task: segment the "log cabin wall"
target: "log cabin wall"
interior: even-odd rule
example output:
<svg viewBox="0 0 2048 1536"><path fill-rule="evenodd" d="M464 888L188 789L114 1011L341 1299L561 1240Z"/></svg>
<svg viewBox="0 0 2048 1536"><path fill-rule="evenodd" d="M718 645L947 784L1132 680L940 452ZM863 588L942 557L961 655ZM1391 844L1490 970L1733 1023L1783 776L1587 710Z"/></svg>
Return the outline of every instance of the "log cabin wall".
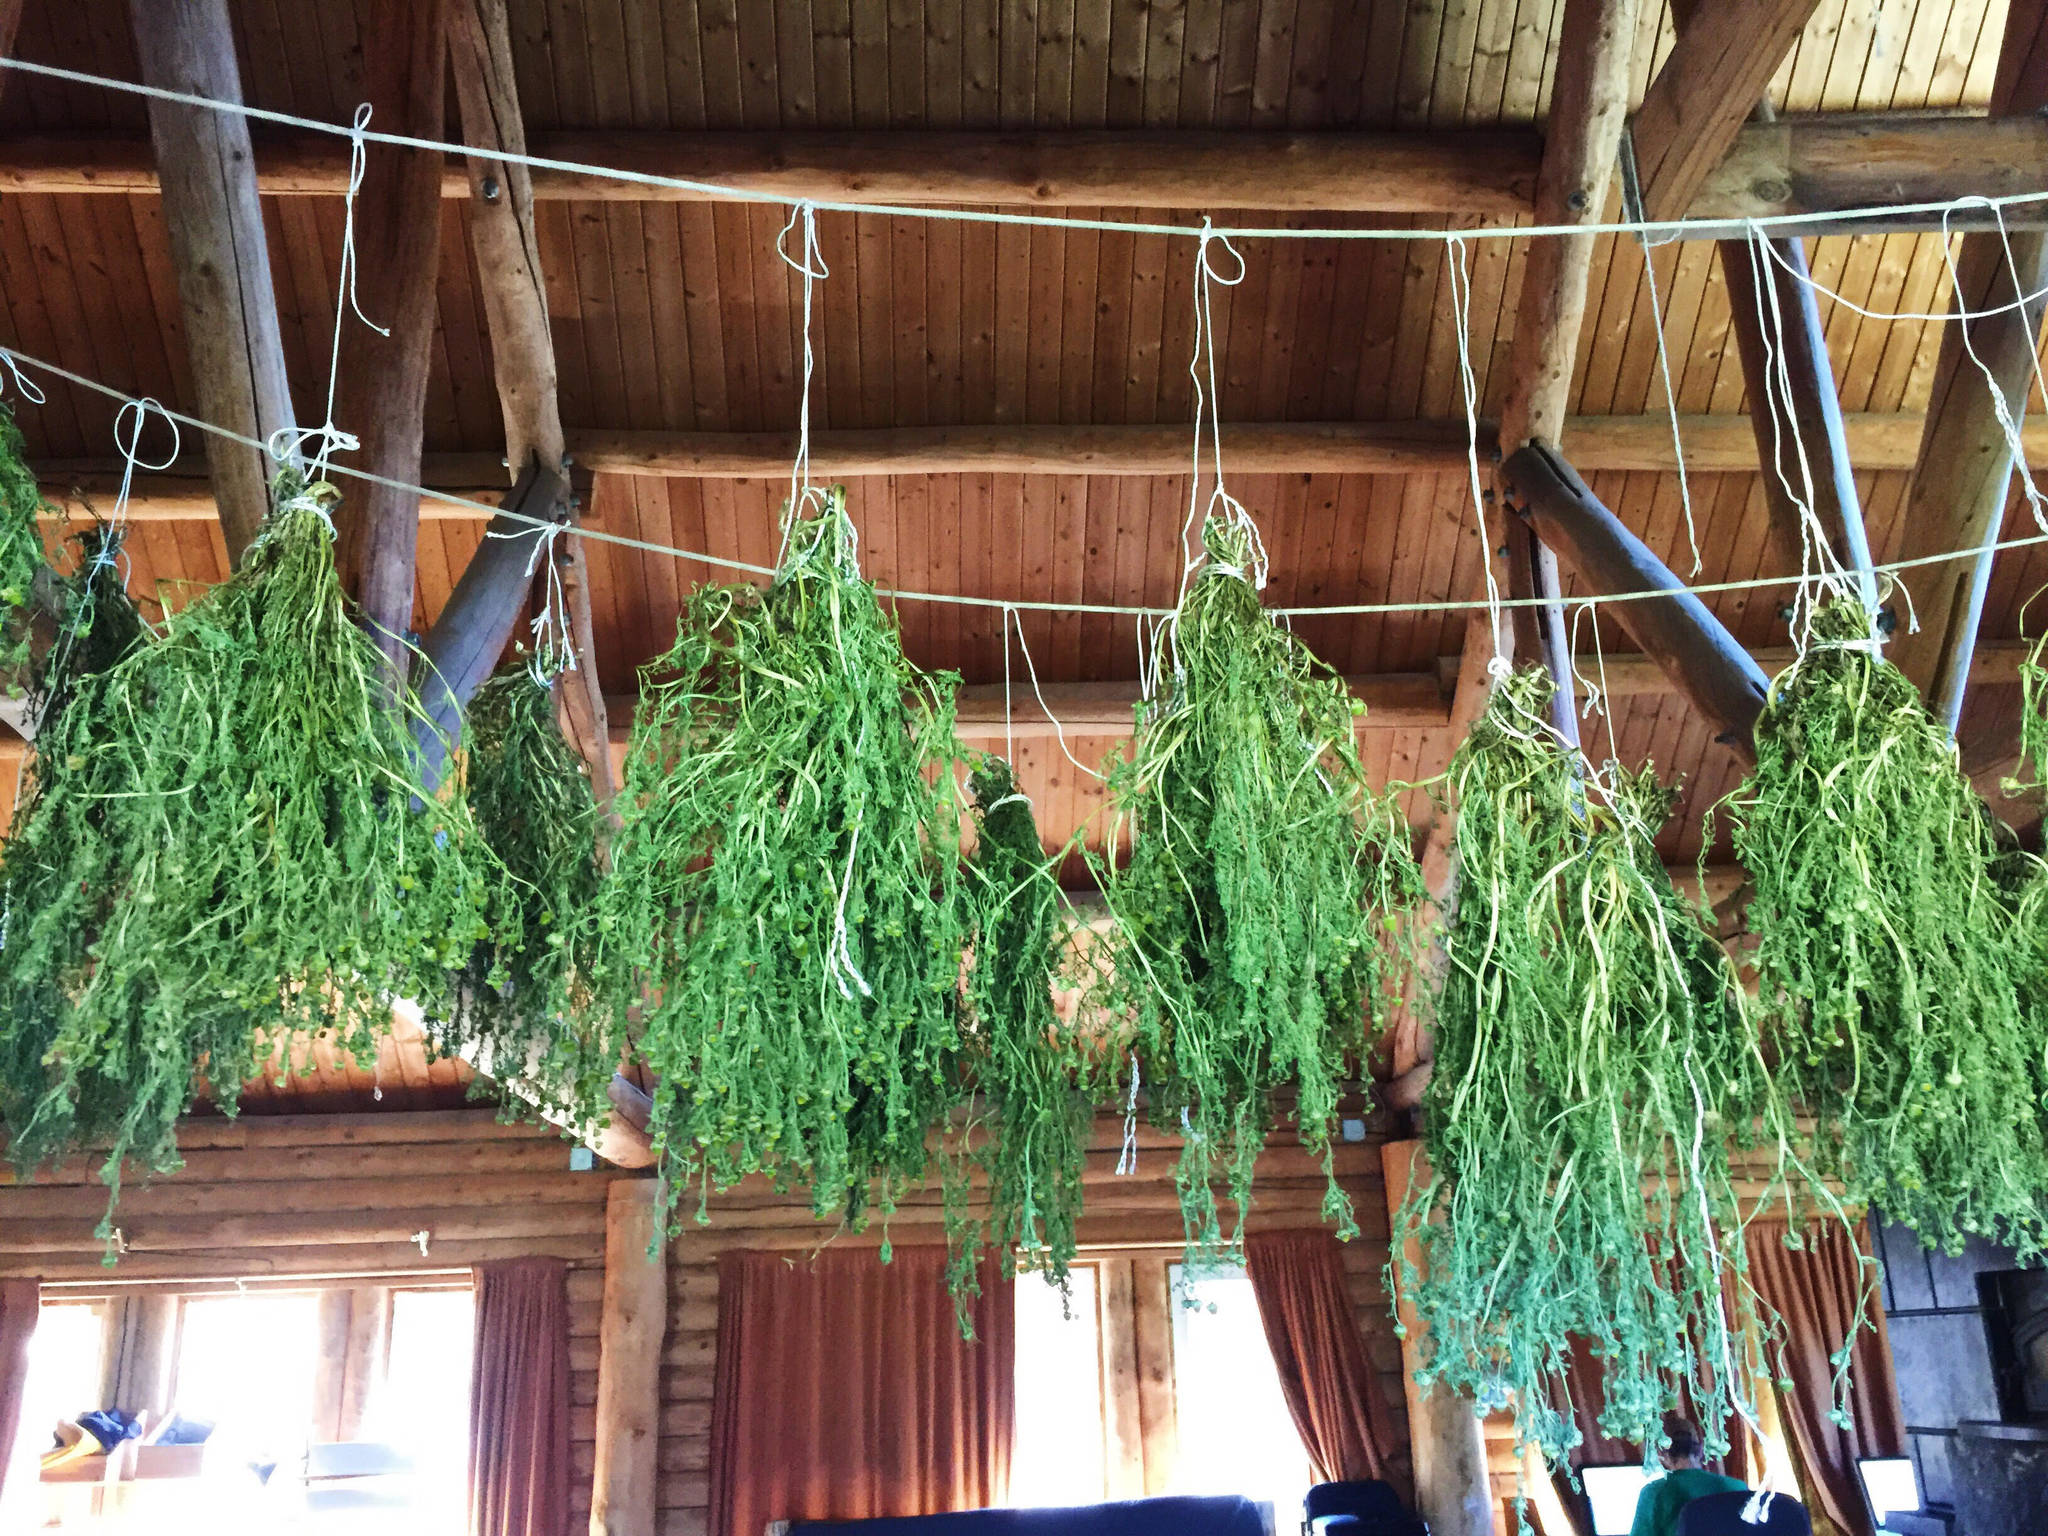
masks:
<svg viewBox="0 0 2048 1536"><path fill-rule="evenodd" d="M685 1225L669 1252L669 1313L661 1381L657 1536L707 1536L709 1440L717 1339L719 1254L729 1249L786 1249L796 1258L828 1238L841 1245L879 1246L882 1235L879 1221L864 1232L837 1234L814 1219L804 1196L778 1195L764 1184L751 1181L707 1202L707 1224L695 1225L688 1195L681 1207ZM1389 1226L1376 1133L1367 1141L1339 1145L1334 1156L1338 1178L1353 1200L1361 1237L1343 1247L1352 1300L1376 1377L1377 1406L1401 1482L1409 1478L1408 1432L1399 1353L1382 1278L1389 1251ZM1120 1118L1104 1117L1099 1122L1088 1162L1086 1203L1079 1234L1084 1247L1179 1251L1183 1231L1174 1179L1179 1140L1141 1126L1137 1172L1120 1178L1115 1171L1124 1132ZM1290 1142L1278 1136L1259 1164L1249 1231L1320 1226L1324 1183L1319 1163ZM896 1247L945 1242L937 1189L904 1200L888 1230ZM1497 1492L1511 1498L1514 1475L1512 1446L1489 1429L1489 1448Z"/></svg>
<svg viewBox="0 0 2048 1536"><path fill-rule="evenodd" d="M109 1269L92 1232L105 1210L107 1194L83 1159L30 1182L0 1181L0 1276L87 1283L116 1299L178 1291L179 1287L139 1285L150 1280L383 1276L531 1255L558 1256L569 1263L572 1388L572 1532L586 1529L591 1495L608 1186L620 1174L601 1163L588 1172L570 1170L571 1147L549 1128L499 1124L489 1108L412 1113L284 1115L193 1119L180 1127L181 1172L124 1187L117 1220L128 1251ZM306 1282L348 1293L341 1279ZM428 1233L424 1259L413 1233Z"/></svg>

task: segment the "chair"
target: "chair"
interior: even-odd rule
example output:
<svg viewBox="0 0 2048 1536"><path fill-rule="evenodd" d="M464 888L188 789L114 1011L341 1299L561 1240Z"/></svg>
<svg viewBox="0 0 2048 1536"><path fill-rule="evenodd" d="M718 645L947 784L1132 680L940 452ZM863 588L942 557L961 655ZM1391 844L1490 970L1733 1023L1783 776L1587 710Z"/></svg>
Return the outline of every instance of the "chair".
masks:
<svg viewBox="0 0 2048 1536"><path fill-rule="evenodd" d="M1393 1487L1379 1480L1357 1480L1317 1484L1305 1495L1303 1529L1305 1536L1424 1536L1426 1525L1403 1507Z"/></svg>
<svg viewBox="0 0 2048 1536"><path fill-rule="evenodd" d="M1806 1507L1796 1499L1786 1495L1776 1495L1771 1501L1768 1517L1758 1524L1745 1523L1742 1515L1753 1494L1747 1491L1732 1491L1708 1495L1684 1505L1675 1528L1675 1536L1813 1536L1813 1528Z"/></svg>

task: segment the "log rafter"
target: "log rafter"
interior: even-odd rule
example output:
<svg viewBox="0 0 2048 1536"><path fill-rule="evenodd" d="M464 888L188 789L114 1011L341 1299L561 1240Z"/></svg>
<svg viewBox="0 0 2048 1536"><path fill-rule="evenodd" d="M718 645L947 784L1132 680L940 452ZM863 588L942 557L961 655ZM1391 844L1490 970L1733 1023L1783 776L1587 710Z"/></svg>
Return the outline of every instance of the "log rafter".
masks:
<svg viewBox="0 0 2048 1536"><path fill-rule="evenodd" d="M152 98L149 104L154 173L159 176L197 407L204 419L263 443L294 420L246 118ZM242 100L234 37L224 0L131 0L131 19L146 84L227 101ZM204 448L231 564L238 564L268 514L271 462L264 450L209 433Z"/></svg>
<svg viewBox="0 0 2048 1536"><path fill-rule="evenodd" d="M1063 472L1107 476L1178 476L1187 472L1186 428L1175 425L1007 425L818 430L812 436L812 471L821 478L930 474ZM1251 423L1225 426L1233 472L1241 474L1463 474L1468 460L1464 422L1408 422ZM783 478L796 443L792 433L570 431L567 441L579 467L594 474L707 479ZM1668 416L1568 417L1564 430L1580 471L1672 471L1677 463ZM505 495L498 455L429 452L423 459L423 483L438 492L483 504L483 510L428 498L419 513L427 520L482 521ZM1909 413L1845 413L1843 441L1849 461L1865 472L1912 469L1925 418ZM1751 417L1734 415L1681 415L1678 430L1690 472L1757 472L1758 456ZM199 520L218 515L202 465L180 465L169 472L137 475L126 515L136 521ZM122 476L118 460L45 460L36 465L54 517L84 517L114 499ZM2032 417L2021 426L2030 461L2048 463L2048 422ZM1499 438L1492 422L1481 422L1478 442L1482 458L1492 456Z"/></svg>
<svg viewBox="0 0 2048 1536"><path fill-rule="evenodd" d="M1904 558L1990 544L1999 532L2012 481L2013 456L1999 417L2001 408L2019 420L2036 379L2043 304L2036 296L2048 282L2048 235L2026 232L1965 234L1955 257L1951 323L1944 328L1931 396L1902 525ZM1994 556L1988 549L1978 560L1921 573L1911 589L1919 630L1895 637L1893 659L1922 689L1932 710L1954 730L1959 723ZM1990 101L1993 117L2035 115L2048 105L2048 0L2012 0Z"/></svg>
<svg viewBox="0 0 2048 1536"><path fill-rule="evenodd" d="M1529 212L1543 141L1531 130L1293 133L1123 130L1037 134L898 130L685 132L624 130L535 134L530 149L544 158L675 177L761 197L982 206L1175 209L1215 205L1274 212L1455 214L1499 219ZM1798 218L1802 232L1887 232L1938 227L1939 219L1921 213L1845 221L1857 209L2038 193L2038 167L2048 155L2048 123L2025 117L1833 112L1742 125L1674 217L1738 225L1751 218ZM160 186L147 141L133 134L81 130L0 135L0 193L149 195ZM324 134L255 136L258 187L265 196L340 196L347 182L347 140ZM543 168L532 172L533 196L540 201L694 201L714 194ZM473 196L464 167L449 164L439 184L444 199ZM2048 222L2048 205L2026 204L2007 215L2014 225Z"/></svg>

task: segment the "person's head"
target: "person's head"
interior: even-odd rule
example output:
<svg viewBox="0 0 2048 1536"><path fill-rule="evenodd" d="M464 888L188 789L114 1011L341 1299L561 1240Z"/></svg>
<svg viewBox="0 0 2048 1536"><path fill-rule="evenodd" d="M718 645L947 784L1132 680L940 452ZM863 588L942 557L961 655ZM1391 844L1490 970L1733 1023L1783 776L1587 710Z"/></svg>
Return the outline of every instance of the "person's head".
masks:
<svg viewBox="0 0 2048 1536"><path fill-rule="evenodd" d="M1663 1431L1667 1444L1659 1451L1659 1460L1667 1471L1701 1468L1704 1458L1704 1445L1700 1428L1691 1420L1678 1412L1667 1412L1663 1419Z"/></svg>

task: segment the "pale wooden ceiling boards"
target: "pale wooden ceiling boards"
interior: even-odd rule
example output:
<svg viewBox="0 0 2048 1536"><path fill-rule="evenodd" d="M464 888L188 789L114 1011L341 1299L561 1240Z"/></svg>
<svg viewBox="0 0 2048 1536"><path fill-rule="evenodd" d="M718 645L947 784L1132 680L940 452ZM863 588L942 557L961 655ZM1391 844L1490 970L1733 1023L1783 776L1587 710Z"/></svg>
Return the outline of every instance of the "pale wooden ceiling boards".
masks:
<svg viewBox="0 0 2048 1536"><path fill-rule="evenodd" d="M529 129L1391 128L1412 131L1541 123L1561 6L1554 0L1258 0L822 3L512 0L518 85ZM824 427L1188 422L1193 243L1162 236L827 214L818 223L829 276L816 295L814 421ZM774 253L783 212L770 206L610 200L537 205L567 428L773 431L794 424L802 355L798 277ZM1245 242L1245 281L1215 295L1225 422L1452 420L1463 416L1443 247L1435 242ZM1013 599L1165 604L1176 589L1186 478L1066 475L1047 473L868 476L851 483L865 569L880 585ZM0 197L0 339L126 390L190 406L181 323L160 210L153 195ZM1428 601L1472 592L1480 554L1465 475L1241 475L1232 486L1266 528L1277 604ZM1770 91L1781 113L1970 109L1988 98L2005 6L1997 0L1823 0ZM772 561L782 481L603 476L592 509L596 529L757 563ZM352 5L233 0L250 102L337 121L355 108L360 60ZM501 452L502 430L462 200L444 199L439 321L425 435L428 452ZM1600 241L1571 405L1581 416L1661 413L1665 407L1642 253L1634 239ZM303 415L320 415L343 226L337 197L265 199L288 360ZM1695 240L1654 253L1679 410L1740 418L1743 383L1712 243ZM598 665L614 695L668 642L684 593L716 572L695 563L594 542L590 547ZM1821 309L1844 411L1890 414L1924 406L1940 325L1869 320L1823 297ZM1662 840L1671 859L1695 856L1703 807L1735 782L1735 764L1674 692L1619 702L1612 728L1619 755L1686 777L1686 808ZM1898 234L1815 241L1814 275L1865 308L1941 311L1948 297L1939 236ZM1460 648L1460 614L1408 614L1304 620L1301 634L1344 673L1427 673ZM1775 573L1757 475L1694 473L1689 486L1705 583ZM121 0L29 6L18 49L27 58L134 79L138 71ZM1045 682L1129 680L1138 673L1131 620L1026 613L1022 629ZM900 609L910 655L984 685L1004 678L997 611L910 603ZM137 99L19 76L0 95L0 133L145 129ZM1519 284L1519 244L1472 243L1474 359L1484 415L1495 408ZM136 591L176 595L221 577L226 557L213 523L138 523L130 543ZM1594 490L1682 576L1694 572L1675 474L1593 472ZM109 458L112 404L52 383L48 406L21 413L33 453L54 461ZM1098 787L1047 738L1016 748L1048 840L1060 840L1100 808ZM419 621L437 614L482 525L439 519L422 524ZM1371 729L1360 739L1376 777L1416 779L1442 768L1448 731ZM2022 600L2048 579L2048 553L2026 550L1998 562L1984 633L2014 637ZM1978 687L1962 738L1985 761L2010 750L2017 689ZM1891 468L1858 476L1878 560L1897 550L1907 474ZM1717 594L1708 603L1750 647L1785 643L1775 593ZM1262 215L1191 206L1172 219L1384 227L1433 217ZM1631 70L1637 100L1671 44L1669 16L1647 4ZM1114 740L1086 734L1067 745L1091 766ZM1610 623L1603 644L1633 649Z"/></svg>

